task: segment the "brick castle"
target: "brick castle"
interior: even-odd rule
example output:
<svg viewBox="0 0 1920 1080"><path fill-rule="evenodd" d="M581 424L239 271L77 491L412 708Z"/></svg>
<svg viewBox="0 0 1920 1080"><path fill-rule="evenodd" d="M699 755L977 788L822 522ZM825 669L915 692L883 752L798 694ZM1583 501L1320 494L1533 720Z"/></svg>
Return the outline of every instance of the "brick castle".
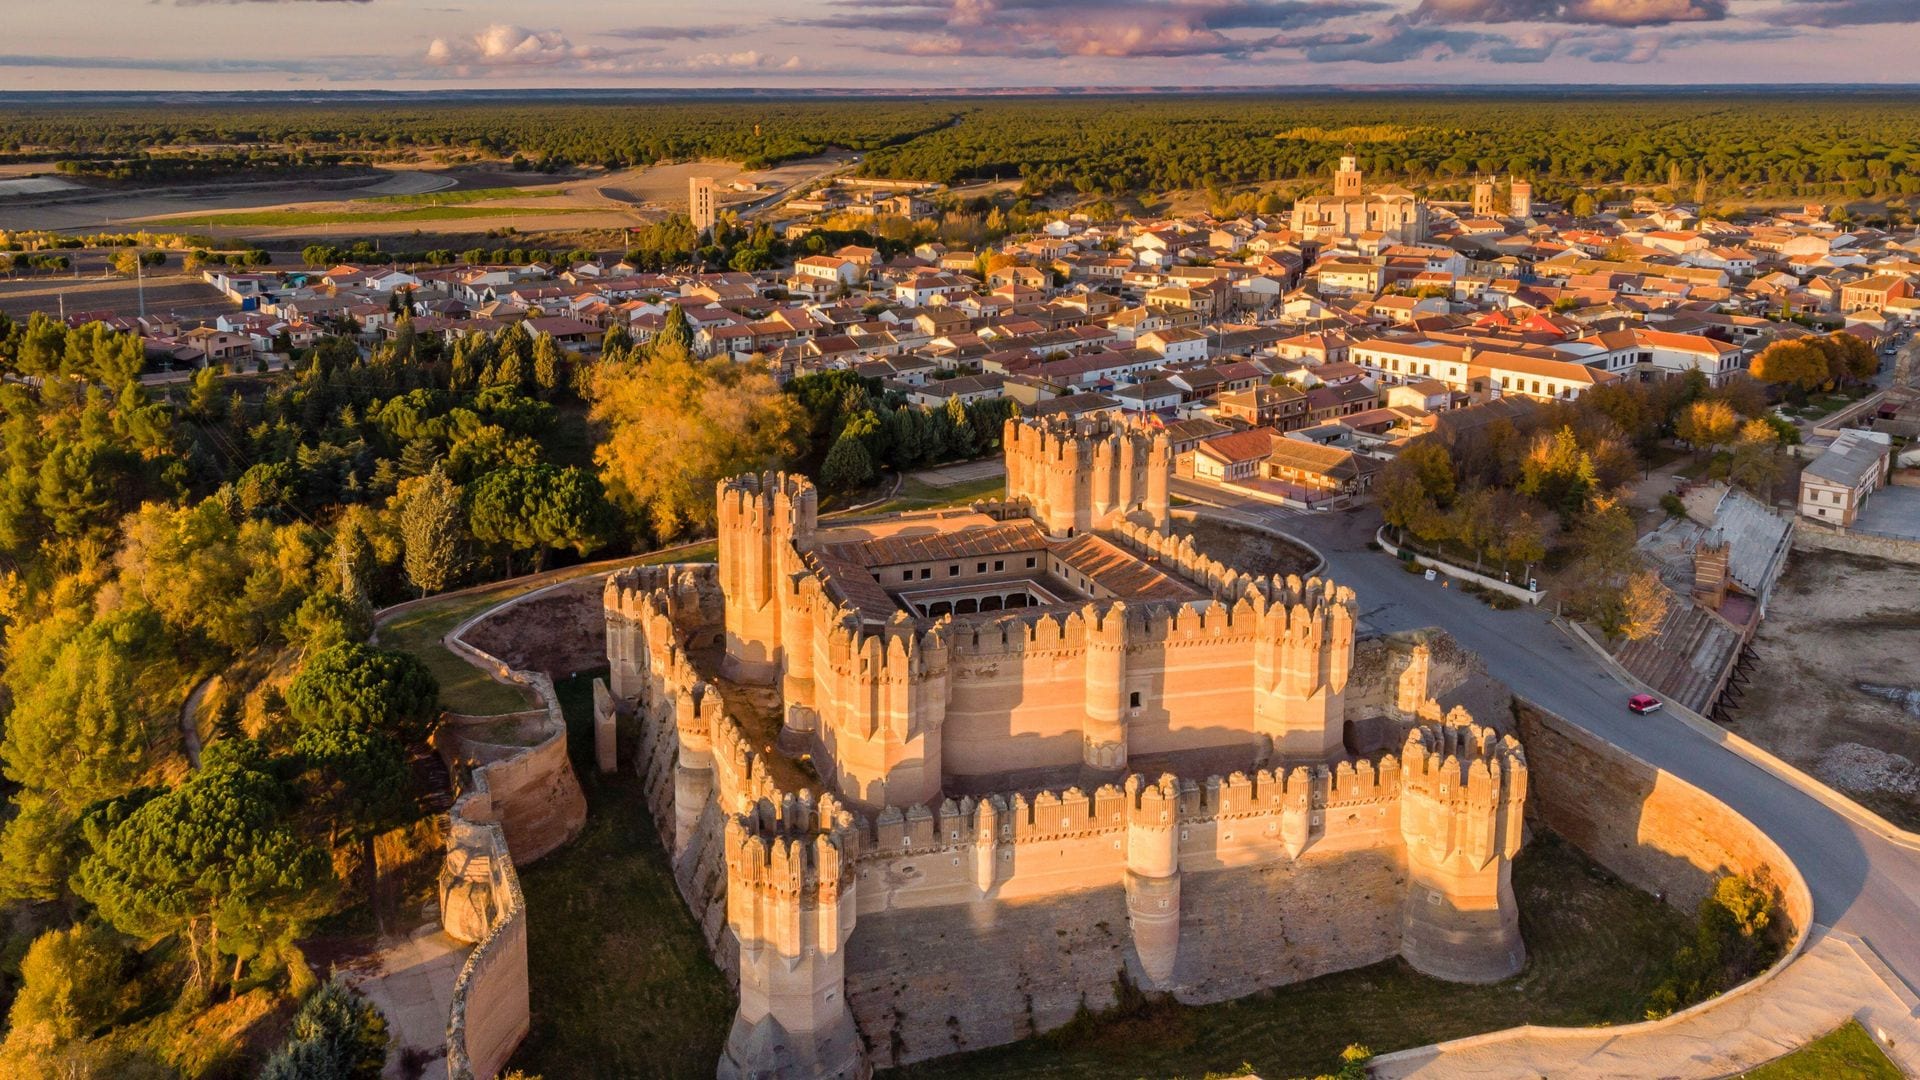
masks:
<svg viewBox="0 0 1920 1080"><path fill-rule="evenodd" d="M1013 1041L1112 1002L1125 982L1191 1002L1222 1000L1400 955L1420 971L1454 981L1489 982L1518 972L1524 960L1509 872L1520 843L1528 773L1518 742L1434 702L1428 648L1416 640L1357 640L1355 596L1328 580L1255 576L1214 560L1172 533L1172 457L1164 436L1116 423L1010 421L1006 426L1007 498L970 508L820 523L810 482L783 474L736 477L719 485L719 562L627 569L604 592L612 696L598 710L638 726L638 762L682 892L741 996L719 1077L863 1077L878 1067Z"/></svg>

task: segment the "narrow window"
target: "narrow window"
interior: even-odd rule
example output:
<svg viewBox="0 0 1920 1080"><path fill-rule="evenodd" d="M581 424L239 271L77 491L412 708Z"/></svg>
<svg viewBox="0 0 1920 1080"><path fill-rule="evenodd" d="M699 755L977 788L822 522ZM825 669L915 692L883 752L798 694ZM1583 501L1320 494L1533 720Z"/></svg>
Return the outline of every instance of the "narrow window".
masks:
<svg viewBox="0 0 1920 1080"><path fill-rule="evenodd" d="M1130 707L1138 709L1141 705L1141 694L1138 692L1132 692L1130 695Z"/></svg>

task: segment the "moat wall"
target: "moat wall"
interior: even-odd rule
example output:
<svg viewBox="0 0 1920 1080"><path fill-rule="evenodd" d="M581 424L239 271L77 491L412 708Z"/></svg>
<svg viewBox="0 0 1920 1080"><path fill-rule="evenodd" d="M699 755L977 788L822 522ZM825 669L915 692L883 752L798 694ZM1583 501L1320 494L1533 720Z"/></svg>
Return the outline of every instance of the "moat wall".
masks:
<svg viewBox="0 0 1920 1080"><path fill-rule="evenodd" d="M1660 770L1551 713L1523 704L1516 709L1517 728L1531 767L1529 812L1624 880L1690 913L1723 875L1766 872L1780 889L1782 904L1796 935L1811 924L1812 902L1804 881L1775 843L1735 810L1671 773Z"/></svg>

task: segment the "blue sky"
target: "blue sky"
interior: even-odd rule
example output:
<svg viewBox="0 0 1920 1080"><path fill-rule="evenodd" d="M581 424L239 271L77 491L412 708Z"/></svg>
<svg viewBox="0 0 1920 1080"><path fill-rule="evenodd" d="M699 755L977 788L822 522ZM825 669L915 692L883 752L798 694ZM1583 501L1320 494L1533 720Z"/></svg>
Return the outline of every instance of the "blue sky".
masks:
<svg viewBox="0 0 1920 1080"><path fill-rule="evenodd" d="M228 89L504 87L691 87L1301 86L1407 83L1887 83L1920 81L1920 0L702 0L89 0L56 2L13 3L0 44L0 89Z"/></svg>

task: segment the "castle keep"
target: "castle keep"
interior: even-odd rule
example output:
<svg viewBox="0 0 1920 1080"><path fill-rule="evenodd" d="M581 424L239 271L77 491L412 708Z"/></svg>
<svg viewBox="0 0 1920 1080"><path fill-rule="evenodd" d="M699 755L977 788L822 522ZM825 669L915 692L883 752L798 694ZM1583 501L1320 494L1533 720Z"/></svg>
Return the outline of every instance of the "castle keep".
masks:
<svg viewBox="0 0 1920 1080"><path fill-rule="evenodd" d="M791 475L740 476L720 484L718 563L630 569L612 577L605 592L612 711L638 725L639 768L684 894L741 994L720 1077L863 1077L874 1068L1018 1039L1113 1001L1118 979L1198 1003L1400 956L1438 978L1489 982L1517 972L1524 960L1510 880L1528 779L1520 745L1431 700L1423 645L1357 640L1355 596L1328 580L1255 576L1209 558L1172 532L1171 457L1165 437L1116 423L1010 421L1006 426L1007 498L968 509L820 522L812 485Z"/></svg>

